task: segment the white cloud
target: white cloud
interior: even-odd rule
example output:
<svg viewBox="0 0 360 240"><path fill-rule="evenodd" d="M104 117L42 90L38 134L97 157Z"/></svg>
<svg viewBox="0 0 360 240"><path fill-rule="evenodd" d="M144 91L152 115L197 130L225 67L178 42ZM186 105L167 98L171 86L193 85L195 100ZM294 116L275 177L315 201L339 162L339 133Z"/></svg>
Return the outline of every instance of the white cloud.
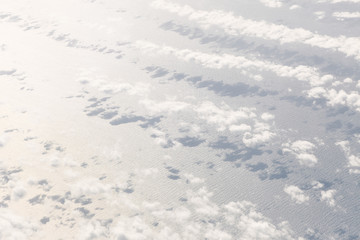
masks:
<svg viewBox="0 0 360 240"><path fill-rule="evenodd" d="M315 148L315 145L313 143L306 141L298 140L300 141L296 141L292 143L291 147L293 151L298 152L305 152L311 150Z"/></svg>
<svg viewBox="0 0 360 240"><path fill-rule="evenodd" d="M320 182L316 181L313 181L312 184L312 188L315 189L320 189L324 187L324 184Z"/></svg>
<svg viewBox="0 0 360 240"><path fill-rule="evenodd" d="M21 184L16 184L12 190L11 197L11 199L14 199L16 201L22 198L26 195L26 191L25 187Z"/></svg>
<svg viewBox="0 0 360 240"><path fill-rule="evenodd" d="M254 108L238 108L237 110L233 110L228 106L224 104L220 107L218 107L213 103L208 101L201 104L196 110L200 118L206 120L208 123L217 125L219 131L223 131L228 128L232 125L236 125L241 122L247 120L251 119L256 117L255 110Z"/></svg>
<svg viewBox="0 0 360 240"><path fill-rule="evenodd" d="M291 10L293 10L301 8L299 5L292 5L288 8Z"/></svg>
<svg viewBox="0 0 360 240"><path fill-rule="evenodd" d="M169 135L167 133L156 128L150 128L151 136L154 140L155 143L161 146L166 148L169 147L176 147L181 145L180 143L175 140L170 139Z"/></svg>
<svg viewBox="0 0 360 240"><path fill-rule="evenodd" d="M338 81L334 81L332 84L332 86L336 87L342 85L343 83L343 82L336 80Z"/></svg>
<svg viewBox="0 0 360 240"><path fill-rule="evenodd" d="M353 80L350 78L346 78L342 81L344 81L344 83L353 83Z"/></svg>
<svg viewBox="0 0 360 240"><path fill-rule="evenodd" d="M247 71L251 70L256 71L269 71L274 73L280 77L285 77L299 79L297 80L307 82L312 86L317 86L322 85L334 79L333 75L321 75L316 68L308 66L301 65L293 67L277 64L272 62L246 58L242 56L238 56L227 54L212 54L189 50L190 49L178 49L164 45L160 46L150 42L144 41L136 41L133 45L136 49L140 49L145 53L151 53L163 55L171 55L183 61L192 61L205 67L218 69L225 68L233 68L242 69Z"/></svg>
<svg viewBox="0 0 360 240"><path fill-rule="evenodd" d="M127 83L106 83L104 84L99 84L99 89L104 92L109 94L120 93L126 93L130 95L133 95L146 96L149 92L151 88L151 85L144 83L137 83L133 84Z"/></svg>
<svg viewBox="0 0 360 240"><path fill-rule="evenodd" d="M169 211L165 209L161 209L153 211L152 212L151 214L159 219L161 219L165 221L169 221L177 223L186 224L187 221L188 223L190 216L191 218L192 213L188 208L184 207L177 207L177 208L171 211Z"/></svg>
<svg viewBox="0 0 360 240"><path fill-rule="evenodd" d="M230 131L233 132L244 132L251 131L252 129L252 127L246 124L242 124L238 125L231 125L229 128Z"/></svg>
<svg viewBox="0 0 360 240"><path fill-rule="evenodd" d="M314 154L304 153L299 153L301 154L297 154L297 158L299 161L301 165L305 165L311 167L312 167L316 164L318 160Z"/></svg>
<svg viewBox="0 0 360 240"><path fill-rule="evenodd" d="M0 210L0 239L15 240L24 240L28 239L35 233L37 229L36 225L35 225L22 217L15 215L11 212L9 210L1 209Z"/></svg>
<svg viewBox="0 0 360 240"><path fill-rule="evenodd" d="M155 234L151 227L146 224L143 220L143 219L138 216L137 216L133 218L131 218L121 217L118 221L117 225L116 226L112 228L112 231L113 239L128 240L136 239L140 240L153 239Z"/></svg>
<svg viewBox="0 0 360 240"><path fill-rule="evenodd" d="M264 216L257 210L255 205L248 201L232 202L225 204L216 204L211 200L212 194L204 186L197 191L189 190L186 195L187 201L181 206L175 206L169 209L158 202L142 202L143 210L145 210L131 216L121 215L110 229L110 235L115 239L157 239L161 240L176 239L211 239L215 240L246 239L256 239L260 240L277 239L295 239L291 229L286 221L278 224L273 224L270 219ZM156 222L156 228L151 224Z"/></svg>
<svg viewBox="0 0 360 240"><path fill-rule="evenodd" d="M255 108L247 108L245 107L234 110L227 105L223 104L220 108L211 102L203 102L199 107L195 109L199 115L200 118L206 121L210 124L218 125L218 131L222 131L227 130L234 132L243 132L242 142L248 147L255 147L259 145L263 144L267 142L275 136L275 132L272 132L271 127L268 123L261 121L262 119L257 117L256 110ZM272 115L267 113L262 114L263 118L268 120L272 118Z"/></svg>
<svg viewBox="0 0 360 240"><path fill-rule="evenodd" d="M92 87L96 88L105 93L109 94L124 93L130 95L147 96L151 89L151 84L142 82L130 83L125 81L121 79L117 79L117 81L110 80L108 76L102 75L91 69L80 69L77 77L77 81L81 83L85 83L90 85Z"/></svg>
<svg viewBox="0 0 360 240"><path fill-rule="evenodd" d="M189 202L194 208L197 213L202 215L209 216L215 216L219 214L219 210L220 210L218 206L212 202L211 202L210 198L212 197L213 193L209 192L208 191L205 187L201 187L197 192L189 191L187 193L187 197Z"/></svg>
<svg viewBox="0 0 360 240"><path fill-rule="evenodd" d="M351 169L350 168L349 173L354 174L360 174L360 169Z"/></svg>
<svg viewBox="0 0 360 240"><path fill-rule="evenodd" d="M87 195L105 193L112 189L110 184L106 184L95 178L89 178L87 179L83 179L72 185L71 190L71 194L75 197L79 197L82 195Z"/></svg>
<svg viewBox="0 0 360 240"><path fill-rule="evenodd" d="M292 153L298 159L300 164L303 165L310 167L314 167L318 161L316 157L313 153L313 152L316 148L316 147L313 143L306 141L300 140L294 142L290 144L284 144L285 148L283 148L283 151Z"/></svg>
<svg viewBox="0 0 360 240"><path fill-rule="evenodd" d="M238 239L256 239L260 240L273 239L293 239L293 234L287 222L282 222L277 226L271 223L268 218L264 217L261 213L257 212L255 205L251 203L246 201L241 202L231 202L223 207L227 210L227 214L225 216L226 221L230 224L236 225L240 231L240 235Z"/></svg>
<svg viewBox="0 0 360 240"><path fill-rule="evenodd" d="M144 201L143 200L142 205L145 208L143 209L150 210L154 210L160 207L161 206L159 202L152 202Z"/></svg>
<svg viewBox="0 0 360 240"><path fill-rule="evenodd" d="M348 141L340 141L335 144L338 146L340 146L344 153L348 161L348 166L350 169L350 173L360 173L359 171L360 165L360 154L356 154L352 153L350 146L350 142Z"/></svg>
<svg viewBox="0 0 360 240"><path fill-rule="evenodd" d="M273 120L275 118L274 115L267 113L263 113L261 116L261 118L265 121Z"/></svg>
<svg viewBox="0 0 360 240"><path fill-rule="evenodd" d="M332 15L332 16L337 18L338 19L349 19L360 18L360 12L334 12Z"/></svg>
<svg viewBox="0 0 360 240"><path fill-rule="evenodd" d="M187 173L185 173L184 176L188 183L195 184L204 183L205 181L205 179L196 177L194 175Z"/></svg>
<svg viewBox="0 0 360 240"><path fill-rule="evenodd" d="M252 131L254 132L246 132L243 137L242 140L244 144L248 147L255 147L262 144L267 142L272 139L275 135L275 134L267 129L268 128L265 129L261 127L258 128L254 127L256 128Z"/></svg>
<svg viewBox="0 0 360 240"><path fill-rule="evenodd" d="M345 92L347 91L341 90L337 91L333 89L331 89L327 91L322 95L328 100L327 104L331 106L340 105L344 105L354 109L358 111L360 111L360 96L358 92L359 91L352 91L349 93Z"/></svg>
<svg viewBox="0 0 360 240"><path fill-rule="evenodd" d="M318 0L319 3L326 3L324 2L333 3L340 3L344 2L353 3L360 3L360 0Z"/></svg>
<svg viewBox="0 0 360 240"><path fill-rule="evenodd" d="M185 102L177 101L169 100L171 101L166 101L156 102L152 100L148 99L145 99L140 101L141 105L142 104L152 113L169 112L169 113L173 112L177 112L184 109L189 106L189 104Z"/></svg>
<svg viewBox="0 0 360 240"><path fill-rule="evenodd" d="M1 135L0 136L0 147L4 147L9 140L9 137L5 134Z"/></svg>
<svg viewBox="0 0 360 240"><path fill-rule="evenodd" d="M348 157L349 161L349 165L352 167L360 167L360 158L357 156L353 155L349 155Z"/></svg>
<svg viewBox="0 0 360 240"><path fill-rule="evenodd" d="M332 189L331 190L323 191L321 191L321 200L326 202L328 205L332 207L335 206L335 201L334 197L336 193L336 190Z"/></svg>
<svg viewBox="0 0 360 240"><path fill-rule="evenodd" d="M229 240L233 239L231 235L225 232L215 228L207 231L205 235L205 239L210 240Z"/></svg>
<svg viewBox="0 0 360 240"><path fill-rule="evenodd" d="M327 102L327 105L330 106L342 105L357 110L355 111L360 111L360 96L358 91L355 91L347 92L343 90L328 89L323 87L315 87L306 92L308 97L318 99L324 98Z"/></svg>
<svg viewBox="0 0 360 240"><path fill-rule="evenodd" d="M59 156L59 154L55 153L47 157L45 157L43 161L44 161L49 164L53 167L60 167L64 166L69 167L75 167L80 165L79 163L74 160L71 156Z"/></svg>
<svg viewBox="0 0 360 240"><path fill-rule="evenodd" d="M199 126L196 124L188 122L180 122L179 125L180 125L180 129L182 132L186 132L191 133L195 135L199 134L201 130L200 126Z"/></svg>
<svg viewBox="0 0 360 240"><path fill-rule="evenodd" d="M278 0L260 0L261 3L268 7L273 8L277 8L282 7L283 4L282 1Z"/></svg>
<svg viewBox="0 0 360 240"><path fill-rule="evenodd" d="M147 168L145 169L139 169L141 170L137 169L136 168L135 173L144 177L148 177L149 176L154 177L158 174L159 170L158 168Z"/></svg>
<svg viewBox="0 0 360 240"><path fill-rule="evenodd" d="M309 201L309 197L305 195L303 191L301 189L294 185L288 185L290 186L285 186L284 190L289 196L290 194L291 199L295 201L295 202L299 204L304 203L308 201Z"/></svg>
<svg viewBox="0 0 360 240"><path fill-rule="evenodd" d="M88 240L92 240L101 238L102 237L106 237L106 229L104 226L103 227L99 221L89 221L91 222L84 223L80 229L80 239Z"/></svg>
<svg viewBox="0 0 360 240"><path fill-rule="evenodd" d="M317 11L313 13L317 16L317 19L323 19L324 18L326 13L323 11Z"/></svg>
<svg viewBox="0 0 360 240"><path fill-rule="evenodd" d="M189 20L197 21L202 27L214 26L221 27L226 32L231 35L242 35L261 38L269 40L276 40L282 43L299 43L330 50L335 50L356 58L358 60L360 60L360 51L359 38L355 37L347 37L343 36L335 37L325 35L321 35L302 28L290 28L284 25L269 23L262 21L256 21L244 18L240 16L236 16L231 12L217 11L219 10L207 11L196 10L187 5L181 5L163 0L157 0L151 3L152 7L178 14L180 16L187 16ZM341 0L333 0L337 2ZM353 2L359 0L352 0Z"/></svg>

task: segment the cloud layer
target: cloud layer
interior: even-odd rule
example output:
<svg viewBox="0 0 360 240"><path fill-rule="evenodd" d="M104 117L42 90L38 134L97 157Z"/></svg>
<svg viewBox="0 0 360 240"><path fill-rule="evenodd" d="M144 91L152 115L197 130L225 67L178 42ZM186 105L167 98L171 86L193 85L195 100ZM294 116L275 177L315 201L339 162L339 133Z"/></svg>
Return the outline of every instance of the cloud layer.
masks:
<svg viewBox="0 0 360 240"><path fill-rule="evenodd" d="M286 43L299 43L308 45L333 51L338 51L343 53L347 56L353 57L359 61L360 59L360 49L359 44L360 38L354 37L349 37L341 36L335 37L314 33L303 28L290 28L284 25L270 23L263 21L256 21L237 16L230 12L218 11L220 10L208 11L196 10L187 5L180 5L169 1L161 0L155 0L151 5L155 8L168 11L188 18L189 20L194 21L205 27L213 26L220 27L226 32L231 35L241 35L260 38L268 40L276 40L283 44ZM333 2L339 1L338 0L334 0Z"/></svg>

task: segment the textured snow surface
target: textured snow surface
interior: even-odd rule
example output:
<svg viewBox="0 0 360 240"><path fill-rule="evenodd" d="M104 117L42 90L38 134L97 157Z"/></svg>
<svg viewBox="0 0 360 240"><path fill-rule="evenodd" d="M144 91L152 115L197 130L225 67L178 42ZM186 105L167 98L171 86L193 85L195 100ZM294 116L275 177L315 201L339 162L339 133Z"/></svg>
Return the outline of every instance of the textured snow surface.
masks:
<svg viewBox="0 0 360 240"><path fill-rule="evenodd" d="M1 0L0 5L0 240L35 239L200 240L279 240L283 239L310 240L360 240L360 0L197 0Z"/></svg>

